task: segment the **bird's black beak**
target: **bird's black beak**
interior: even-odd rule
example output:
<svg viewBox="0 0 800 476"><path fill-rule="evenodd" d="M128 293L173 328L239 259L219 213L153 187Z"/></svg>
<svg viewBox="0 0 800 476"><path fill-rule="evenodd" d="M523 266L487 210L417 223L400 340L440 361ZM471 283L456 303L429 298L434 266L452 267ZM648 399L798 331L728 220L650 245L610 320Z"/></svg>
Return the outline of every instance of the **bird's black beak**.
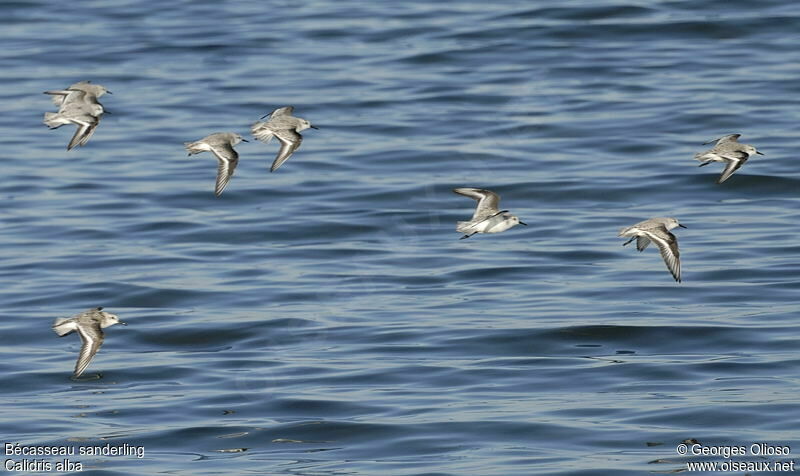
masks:
<svg viewBox="0 0 800 476"><path fill-rule="evenodd" d="M757 151L755 152L760 155L766 155L762 153L763 152Z"/></svg>
<svg viewBox="0 0 800 476"><path fill-rule="evenodd" d="M267 113L269 114L266 114L260 117L262 118L259 119L263 119L269 116L270 116L271 113Z"/></svg>
<svg viewBox="0 0 800 476"><path fill-rule="evenodd" d="M125 322L121 321L117 322L122 325L126 326L129 325Z"/></svg>
<svg viewBox="0 0 800 476"><path fill-rule="evenodd" d="M112 92L107 90L106 93L109 94L114 94Z"/></svg>
<svg viewBox="0 0 800 476"><path fill-rule="evenodd" d="M519 221L519 224L523 225L528 226L527 224L521 221Z"/></svg>
<svg viewBox="0 0 800 476"><path fill-rule="evenodd" d="M249 141L245 139L241 139L241 141L245 142L249 142Z"/></svg>
<svg viewBox="0 0 800 476"><path fill-rule="evenodd" d="M310 125L309 127L315 129L319 129L318 127L314 125Z"/></svg>
<svg viewBox="0 0 800 476"><path fill-rule="evenodd" d="M679 224L678 226L684 228L688 228L682 224Z"/></svg>

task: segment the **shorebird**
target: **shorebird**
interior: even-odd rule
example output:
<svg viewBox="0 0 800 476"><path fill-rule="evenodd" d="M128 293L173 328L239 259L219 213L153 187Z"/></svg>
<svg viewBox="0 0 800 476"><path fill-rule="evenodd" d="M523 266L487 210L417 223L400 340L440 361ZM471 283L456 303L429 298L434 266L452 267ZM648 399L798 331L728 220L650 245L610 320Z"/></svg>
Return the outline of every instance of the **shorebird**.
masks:
<svg viewBox="0 0 800 476"><path fill-rule="evenodd" d="M97 100L101 96L110 92L104 86L92 84L88 81L83 81L72 85L65 90L46 91L45 93L52 96L53 103L59 107L59 111L55 113L49 112L45 113L43 122L52 129L68 124L73 124L78 127L67 147L67 151L77 146L82 146L86 144L93 134L101 118L105 112L103 105Z"/></svg>
<svg viewBox="0 0 800 476"><path fill-rule="evenodd" d="M308 121L291 115L294 109L293 105L275 109L272 113L262 116L263 119L269 116L269 120L256 122L251 127L251 132L255 138L265 143L269 143L274 135L281 143L281 147L269 171L273 172L279 168L299 147L302 141L302 136L298 133L309 128L319 129Z"/></svg>
<svg viewBox="0 0 800 476"><path fill-rule="evenodd" d="M61 337L77 332L81 339L82 343L81 349L77 360L72 378L76 379L81 376L98 351L104 340L104 334L102 329L117 324L128 325L118 319L116 315L103 311L103 307L98 307L83 312L71 318L57 318L52 325L53 330Z"/></svg>
<svg viewBox="0 0 800 476"><path fill-rule="evenodd" d="M108 90L103 86L98 84L92 84L91 81L85 80L73 84L64 90L55 90L45 91L45 94L51 95L53 103L57 106L61 106L68 95L73 91L82 91L97 98L98 98L105 94L112 94L112 92Z"/></svg>
<svg viewBox="0 0 800 476"><path fill-rule="evenodd" d="M477 206L472 218L468 221L461 221L457 222L456 231L466 234L460 238L463 239L468 238L476 233L498 233L506 230L518 224L527 225L526 223L520 221L519 218L509 213L508 210L498 210L500 198L499 195L491 191L485 189L471 188L455 188L452 192L478 200Z"/></svg>
<svg viewBox="0 0 800 476"><path fill-rule="evenodd" d="M741 168L752 154L765 155L751 145L739 143L738 139L742 134L730 134L714 140L704 143L704 145L712 142L716 142L715 146L711 149L695 155L695 159L701 161L700 167L707 165L713 162L725 162L725 167L717 182L719 184L723 183L736 171Z"/></svg>
<svg viewBox="0 0 800 476"><path fill-rule="evenodd" d="M662 218L653 218L640 222L632 226L621 229L618 236L623 237L632 237L623 246L629 245L635 238L637 241L637 250L641 252L648 246L651 241L658 247L667 267L676 281L681 283L681 274L680 255L678 247L677 239L669 230L678 227L687 228L674 218Z"/></svg>
<svg viewBox="0 0 800 476"><path fill-rule="evenodd" d="M204 138L194 142L183 144L188 151L188 155L197 154L206 151L212 152L218 160L218 167L215 188L215 196L220 197L231 178L238 163L238 154L232 147L243 141L248 142L238 134L232 133L214 133Z"/></svg>

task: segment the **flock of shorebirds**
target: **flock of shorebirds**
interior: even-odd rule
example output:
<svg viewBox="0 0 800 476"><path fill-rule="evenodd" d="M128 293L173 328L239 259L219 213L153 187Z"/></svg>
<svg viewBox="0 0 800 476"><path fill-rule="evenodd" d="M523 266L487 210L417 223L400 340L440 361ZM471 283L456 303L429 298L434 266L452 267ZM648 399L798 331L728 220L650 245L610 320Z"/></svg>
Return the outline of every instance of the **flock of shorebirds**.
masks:
<svg viewBox="0 0 800 476"><path fill-rule="evenodd" d="M44 123L52 129L69 124L76 125L76 130L66 149L87 145L105 111L98 99L109 91L104 87L87 81L80 81L63 90L46 91L59 109L56 113L48 112L44 114ZM318 129L307 120L293 116L293 106L277 108L251 125L251 133L258 140L268 144L274 136L282 144L269 171L274 172L300 147L303 138L300 132L310 128ZM123 323L114 315L104 311L100 307L83 312L69 319L56 319L52 329L61 337L77 331L81 339L82 345L72 378L76 379L82 375L103 342L103 328ZM678 227L687 228L674 218L650 218L622 229L618 236L630 238L623 246L636 240L637 251L643 251L652 242L657 246L668 269L677 282L681 282L681 267L677 239L669 230ZM453 192L477 200L475 212L470 220L457 222L456 231L464 234L461 240L478 233L500 233L524 222L499 206L500 196L489 190L477 188L455 188ZM214 193L219 198L233 175L240 158L234 147L241 142L249 142L239 134L230 132L222 132L209 135L199 140L183 144L190 155L209 151L217 158L218 166ZM731 134L706 143L717 142L711 149L695 155L695 159L701 161L700 167L716 162L723 162L726 166L716 183L725 183L753 154L762 154L754 146L737 142L741 134Z"/></svg>
<svg viewBox="0 0 800 476"><path fill-rule="evenodd" d="M677 238L669 231L677 227L687 228L672 217L657 217L645 220L628 227L621 229L618 236L631 238L623 246L629 245L635 238L638 251L643 251L652 242L657 246L668 269L677 282L681 282L681 266ZM453 192L478 200L477 208L471 220L457 223L456 231L466 233L461 239L468 238L476 233L495 233L504 231L518 224L527 225L506 210L499 210L500 195L486 189L468 188L456 188ZM731 134L705 143L705 145L716 142L711 149L695 155L695 159L701 162L700 167L716 162L725 162L725 168L717 181L718 185L724 182L747 161L750 156L756 154L764 155L751 145L738 143L739 134Z"/></svg>

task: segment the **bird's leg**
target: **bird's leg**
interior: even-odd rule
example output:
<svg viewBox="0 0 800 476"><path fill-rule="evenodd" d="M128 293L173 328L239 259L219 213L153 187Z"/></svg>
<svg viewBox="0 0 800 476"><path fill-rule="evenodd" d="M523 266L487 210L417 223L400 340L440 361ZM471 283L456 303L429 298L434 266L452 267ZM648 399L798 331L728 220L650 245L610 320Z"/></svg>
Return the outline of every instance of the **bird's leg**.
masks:
<svg viewBox="0 0 800 476"><path fill-rule="evenodd" d="M623 246L625 246L629 244L637 238L635 235L634 237L633 237L622 245Z"/></svg>
<svg viewBox="0 0 800 476"><path fill-rule="evenodd" d="M476 233L470 233L472 234L467 234L461 237L460 239L465 239L470 237L474 234Z"/></svg>
<svg viewBox="0 0 800 476"><path fill-rule="evenodd" d="M709 162L704 162L699 165L698 167L701 167L709 164L713 161L707 161Z"/></svg>

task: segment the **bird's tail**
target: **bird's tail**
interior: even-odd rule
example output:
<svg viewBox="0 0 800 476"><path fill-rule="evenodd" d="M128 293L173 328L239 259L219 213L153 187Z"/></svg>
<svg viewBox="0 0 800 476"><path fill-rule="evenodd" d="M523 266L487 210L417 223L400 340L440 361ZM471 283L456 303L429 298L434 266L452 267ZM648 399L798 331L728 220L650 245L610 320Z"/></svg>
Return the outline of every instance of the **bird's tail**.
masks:
<svg viewBox="0 0 800 476"><path fill-rule="evenodd" d="M51 328L60 336L64 336L70 333L74 330L72 326L68 326L64 325L70 320L66 318L56 318Z"/></svg>
<svg viewBox="0 0 800 476"><path fill-rule="evenodd" d="M52 129L60 127L60 126L68 123L60 114L51 112L45 112L43 123Z"/></svg>
<svg viewBox="0 0 800 476"><path fill-rule="evenodd" d="M460 232L465 233L469 232L472 224L472 222L468 221L459 221L458 223L457 221L456 231Z"/></svg>
<svg viewBox="0 0 800 476"><path fill-rule="evenodd" d="M713 160L713 159L708 157L705 153L699 153L695 154L694 159L703 162L699 165L701 166L706 165L714 161Z"/></svg>
<svg viewBox="0 0 800 476"><path fill-rule="evenodd" d="M265 143L269 143L274 136L273 132L266 128L259 127L260 122L252 127L251 131L254 137L260 141Z"/></svg>
<svg viewBox="0 0 800 476"><path fill-rule="evenodd" d="M188 155L191 155L200 153L204 151L205 150L197 148L197 142L185 142L184 146L188 152Z"/></svg>

